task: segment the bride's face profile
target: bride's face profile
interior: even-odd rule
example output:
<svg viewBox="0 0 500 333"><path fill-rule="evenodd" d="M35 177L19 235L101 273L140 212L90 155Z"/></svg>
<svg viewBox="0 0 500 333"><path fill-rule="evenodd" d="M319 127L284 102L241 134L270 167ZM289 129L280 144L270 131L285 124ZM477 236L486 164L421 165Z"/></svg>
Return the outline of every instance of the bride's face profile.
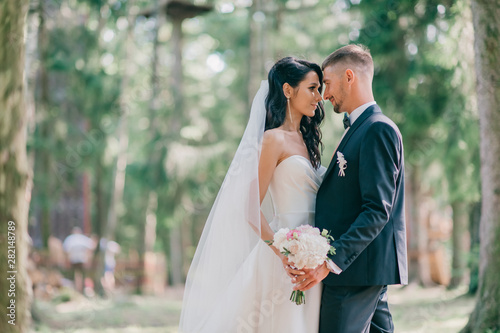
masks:
<svg viewBox="0 0 500 333"><path fill-rule="evenodd" d="M321 94L319 90L321 86L318 75L315 71L310 71L299 84L291 93L290 100L290 108L293 113L298 114L305 115L303 116L313 117L318 106L322 99Z"/></svg>
<svg viewBox="0 0 500 333"><path fill-rule="evenodd" d="M320 156L321 134L320 125L324 118L323 102L320 92L322 90L323 74L318 64L288 56L277 61L270 70L268 76L269 89L265 101L266 117L264 131L280 128L289 132L297 131L301 134L295 139L302 139L306 145L312 163L315 168L319 167L321 160Z"/></svg>

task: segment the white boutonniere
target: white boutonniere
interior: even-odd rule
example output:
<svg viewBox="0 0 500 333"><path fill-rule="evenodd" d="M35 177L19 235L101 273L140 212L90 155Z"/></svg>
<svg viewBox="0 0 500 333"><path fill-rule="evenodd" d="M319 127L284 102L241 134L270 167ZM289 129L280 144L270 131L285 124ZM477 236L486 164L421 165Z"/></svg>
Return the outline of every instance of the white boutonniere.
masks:
<svg viewBox="0 0 500 333"><path fill-rule="evenodd" d="M347 162L344 156L341 152L337 151L337 162L339 165L339 171L338 175L341 177L344 177L345 175L345 171L347 167Z"/></svg>

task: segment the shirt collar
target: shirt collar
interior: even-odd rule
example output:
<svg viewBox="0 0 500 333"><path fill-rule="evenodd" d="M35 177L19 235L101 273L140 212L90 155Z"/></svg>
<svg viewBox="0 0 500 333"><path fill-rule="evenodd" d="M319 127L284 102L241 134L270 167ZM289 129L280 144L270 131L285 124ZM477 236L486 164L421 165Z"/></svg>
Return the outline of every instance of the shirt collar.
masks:
<svg viewBox="0 0 500 333"><path fill-rule="evenodd" d="M371 106L376 104L375 100L370 102L366 103L358 107L354 110L353 110L349 116L351 127L353 124L366 109Z"/></svg>

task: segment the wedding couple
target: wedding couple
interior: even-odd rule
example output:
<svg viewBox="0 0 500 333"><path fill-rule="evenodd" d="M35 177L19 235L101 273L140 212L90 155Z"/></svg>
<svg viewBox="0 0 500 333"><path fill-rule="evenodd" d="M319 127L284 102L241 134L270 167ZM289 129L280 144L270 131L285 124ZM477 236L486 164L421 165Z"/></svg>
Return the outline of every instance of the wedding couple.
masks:
<svg viewBox="0 0 500 333"><path fill-rule="evenodd" d="M231 333L250 332L275 333L338 333L393 332L394 328L387 302L387 284L407 284L406 236L404 214L404 161L401 135L396 125L383 114L373 98L372 85L374 67L370 52L363 46L349 45L337 50L327 57L320 68L317 64L288 57L278 61L269 72L268 81L263 82L253 102L249 122L206 224L188 275L179 330L183 332ZM312 270L296 270L275 247L266 244L280 228L293 228L303 224L310 224L331 232L336 253L324 264ZM334 112L350 114L344 121L345 131L327 169L321 165L321 132L319 126L324 117L322 99L331 101ZM288 299L293 289L305 291L306 303L298 306Z"/></svg>

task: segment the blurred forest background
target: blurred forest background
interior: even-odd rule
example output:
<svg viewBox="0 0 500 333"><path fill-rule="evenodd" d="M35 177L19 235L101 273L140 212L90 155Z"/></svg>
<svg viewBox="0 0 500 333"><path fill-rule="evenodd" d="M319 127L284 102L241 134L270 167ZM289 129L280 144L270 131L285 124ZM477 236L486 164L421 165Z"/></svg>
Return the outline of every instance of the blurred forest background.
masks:
<svg viewBox="0 0 500 333"><path fill-rule="evenodd" d="M100 239L115 240L122 248L116 256L115 288L127 294L162 295L183 284L205 221L245 127L254 93L276 59L291 55L319 63L336 48L351 43L363 43L371 50L375 64L374 93L378 105L400 126L405 146L408 239L411 283L426 287L441 285L475 294L478 289L480 256L481 182L480 131L476 89L473 14L469 0L415 0L393 1L365 0L197 0L23 0L27 14L24 37L8 36L1 52L8 53L10 47L24 41L24 93L27 158L29 198L28 231L31 240L28 263L35 299L50 300L61 296L61 290L72 278L61 244L76 226L97 243ZM102 283L105 253L100 246L93 247L84 293L89 297L108 296L114 292ZM342 131L341 117L333 114L330 103L325 103L327 114L323 127L323 165L327 165ZM498 12L498 1L491 1L491 23Z"/></svg>

